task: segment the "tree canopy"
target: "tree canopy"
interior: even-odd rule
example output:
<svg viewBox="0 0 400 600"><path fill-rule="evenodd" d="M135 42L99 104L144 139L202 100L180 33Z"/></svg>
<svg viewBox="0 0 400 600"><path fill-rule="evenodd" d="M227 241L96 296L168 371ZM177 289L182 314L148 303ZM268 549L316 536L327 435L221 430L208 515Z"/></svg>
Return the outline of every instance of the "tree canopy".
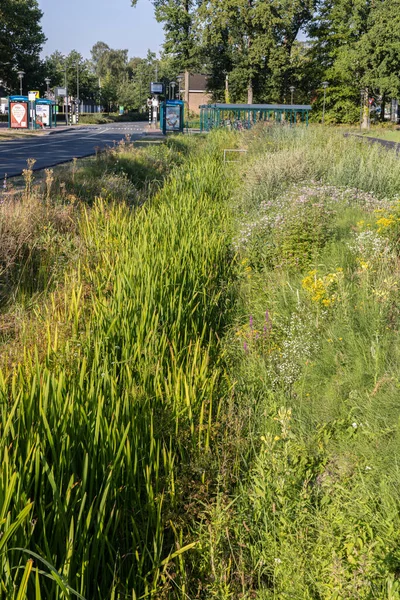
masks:
<svg viewBox="0 0 400 600"><path fill-rule="evenodd" d="M17 73L19 69L25 72L24 81L24 89L35 86L40 80L42 74L39 56L42 47L46 39L42 31L40 21L43 14L39 8L37 0L1 0L0 7L0 78L6 82L9 88L15 91L19 90Z"/></svg>

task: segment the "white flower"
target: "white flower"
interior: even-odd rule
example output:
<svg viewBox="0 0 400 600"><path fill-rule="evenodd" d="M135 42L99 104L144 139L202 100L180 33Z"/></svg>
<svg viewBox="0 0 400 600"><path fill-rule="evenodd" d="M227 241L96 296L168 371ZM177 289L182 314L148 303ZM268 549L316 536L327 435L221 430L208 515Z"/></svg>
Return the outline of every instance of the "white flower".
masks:
<svg viewBox="0 0 400 600"><path fill-rule="evenodd" d="M353 422L352 425L353 428L356 429L357 429L358 426L357 423Z"/></svg>
<svg viewBox="0 0 400 600"><path fill-rule="evenodd" d="M280 564L282 563L281 559L277 558L274 559L275 564Z"/></svg>

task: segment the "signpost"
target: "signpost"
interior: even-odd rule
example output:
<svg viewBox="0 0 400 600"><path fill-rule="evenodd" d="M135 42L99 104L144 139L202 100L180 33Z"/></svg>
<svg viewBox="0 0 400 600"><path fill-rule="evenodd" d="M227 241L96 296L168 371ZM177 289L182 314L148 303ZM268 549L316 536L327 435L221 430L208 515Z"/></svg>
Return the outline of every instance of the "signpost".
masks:
<svg viewBox="0 0 400 600"><path fill-rule="evenodd" d="M35 91L29 91L28 94L29 107L30 117L31 129L35 129L35 104L37 96Z"/></svg>

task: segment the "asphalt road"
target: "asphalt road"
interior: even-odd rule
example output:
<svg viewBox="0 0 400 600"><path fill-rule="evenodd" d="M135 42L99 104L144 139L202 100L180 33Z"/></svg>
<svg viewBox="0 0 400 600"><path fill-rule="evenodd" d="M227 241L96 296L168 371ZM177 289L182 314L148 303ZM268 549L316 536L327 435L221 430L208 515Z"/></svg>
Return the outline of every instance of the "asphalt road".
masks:
<svg viewBox="0 0 400 600"><path fill-rule="evenodd" d="M97 148L104 148L122 140L128 135L134 140L144 137L147 123L120 123L94 126L50 134L50 135L28 138L24 140L13 140L0 142L0 185L5 176L12 177L21 174L23 169L27 166L27 159L32 158L36 160L34 170L46 168L78 158L95 154Z"/></svg>

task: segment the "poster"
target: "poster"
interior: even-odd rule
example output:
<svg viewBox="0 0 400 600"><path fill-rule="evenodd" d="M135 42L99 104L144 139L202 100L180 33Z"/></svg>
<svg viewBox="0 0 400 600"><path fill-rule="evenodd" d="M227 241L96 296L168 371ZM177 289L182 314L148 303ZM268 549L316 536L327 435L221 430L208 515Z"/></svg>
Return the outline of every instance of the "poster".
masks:
<svg viewBox="0 0 400 600"><path fill-rule="evenodd" d="M50 109L49 105L45 105L37 104L36 107L36 121L38 122L42 122L44 126L49 126L49 117Z"/></svg>
<svg viewBox="0 0 400 600"><path fill-rule="evenodd" d="M10 122L11 128L28 128L28 123L27 121L28 117L27 102L10 102Z"/></svg>
<svg viewBox="0 0 400 600"><path fill-rule="evenodd" d="M180 112L181 108L180 105L170 106L167 103L166 108L166 131L180 131Z"/></svg>

